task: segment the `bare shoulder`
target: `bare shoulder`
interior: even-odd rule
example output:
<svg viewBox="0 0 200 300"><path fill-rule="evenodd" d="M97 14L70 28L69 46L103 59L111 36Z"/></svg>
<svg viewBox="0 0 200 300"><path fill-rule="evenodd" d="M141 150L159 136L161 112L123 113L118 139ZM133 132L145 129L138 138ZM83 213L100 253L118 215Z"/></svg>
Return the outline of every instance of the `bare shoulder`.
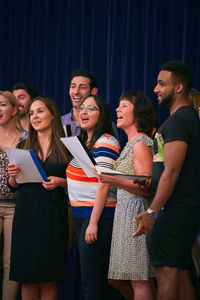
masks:
<svg viewBox="0 0 200 300"><path fill-rule="evenodd" d="M152 147L148 145L147 146L144 142L140 141L136 141L134 145L133 146L133 156L138 155L151 154L152 156Z"/></svg>

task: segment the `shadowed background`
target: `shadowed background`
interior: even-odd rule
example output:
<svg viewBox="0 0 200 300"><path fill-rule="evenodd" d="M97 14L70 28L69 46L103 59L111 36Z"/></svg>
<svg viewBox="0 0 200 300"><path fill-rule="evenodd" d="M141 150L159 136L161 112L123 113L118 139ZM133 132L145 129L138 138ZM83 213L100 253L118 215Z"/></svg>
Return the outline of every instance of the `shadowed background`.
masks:
<svg viewBox="0 0 200 300"><path fill-rule="evenodd" d="M160 66L169 59L183 60L191 65L195 72L193 87L199 89L200 71L200 0L170 0L166 1L158 0L33 0L1 0L0 5L1 16L0 21L0 64L1 68L0 77L0 89L10 89L16 82L27 82L37 86L39 93L52 97L58 104L62 114L70 110L71 104L68 93L71 71L77 68L85 68L94 73L98 79L99 87L99 93L106 98L111 107L114 120L117 101L122 92L128 90L140 90L145 92L150 96L156 107L158 119L161 123L167 117L167 112L163 109L157 107L157 101L153 91Z"/></svg>

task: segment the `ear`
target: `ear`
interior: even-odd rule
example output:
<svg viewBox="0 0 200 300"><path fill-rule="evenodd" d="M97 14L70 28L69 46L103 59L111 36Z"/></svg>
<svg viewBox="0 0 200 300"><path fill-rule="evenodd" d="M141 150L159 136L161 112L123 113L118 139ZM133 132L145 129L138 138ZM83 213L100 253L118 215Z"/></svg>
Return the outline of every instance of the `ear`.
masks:
<svg viewBox="0 0 200 300"><path fill-rule="evenodd" d="M180 83L178 85L177 83L177 88L176 89L177 93L181 93L183 90L183 85L184 84Z"/></svg>
<svg viewBox="0 0 200 300"><path fill-rule="evenodd" d="M95 87L91 89L91 93L92 95L96 95L98 93L98 89L99 88Z"/></svg>
<svg viewBox="0 0 200 300"><path fill-rule="evenodd" d="M17 114L18 110L18 107L16 105L13 110L12 117L13 117Z"/></svg>

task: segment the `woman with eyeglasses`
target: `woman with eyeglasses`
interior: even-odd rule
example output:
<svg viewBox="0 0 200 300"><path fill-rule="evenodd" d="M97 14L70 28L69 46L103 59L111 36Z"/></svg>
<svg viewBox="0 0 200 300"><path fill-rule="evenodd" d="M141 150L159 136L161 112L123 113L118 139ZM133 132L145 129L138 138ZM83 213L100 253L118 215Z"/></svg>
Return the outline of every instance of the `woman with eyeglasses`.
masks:
<svg viewBox="0 0 200 300"><path fill-rule="evenodd" d="M113 218L116 202L116 197L115 190L111 190L109 184L103 184L98 181L97 177L88 178L84 171L79 165L74 157L69 164L67 170L67 177L69 197L75 222L75 233L77 237L78 248L80 253L81 283L81 289L84 300L111 300L111 286L109 286L107 278L109 262L110 248L113 222ZM79 113L81 132L81 136L98 165L113 169L115 162L119 155L119 144L114 135L112 127L112 123L108 107L104 100L98 95L89 95L83 102L79 109Z"/></svg>

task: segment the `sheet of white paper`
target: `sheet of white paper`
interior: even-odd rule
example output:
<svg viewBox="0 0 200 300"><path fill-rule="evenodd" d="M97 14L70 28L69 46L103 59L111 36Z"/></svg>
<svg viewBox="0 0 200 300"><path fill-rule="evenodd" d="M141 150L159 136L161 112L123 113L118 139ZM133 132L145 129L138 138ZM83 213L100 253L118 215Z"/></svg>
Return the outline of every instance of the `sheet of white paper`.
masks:
<svg viewBox="0 0 200 300"><path fill-rule="evenodd" d="M15 164L15 165L20 167L21 170L16 177L16 181L19 183L34 182L42 182L43 179L34 162L29 151L29 150L10 148L5 148L10 164L11 163Z"/></svg>
<svg viewBox="0 0 200 300"><path fill-rule="evenodd" d="M71 153L78 162L88 177L96 177L91 168L95 165L94 164L79 140L77 136L73 136L71 137L61 138L61 140Z"/></svg>

